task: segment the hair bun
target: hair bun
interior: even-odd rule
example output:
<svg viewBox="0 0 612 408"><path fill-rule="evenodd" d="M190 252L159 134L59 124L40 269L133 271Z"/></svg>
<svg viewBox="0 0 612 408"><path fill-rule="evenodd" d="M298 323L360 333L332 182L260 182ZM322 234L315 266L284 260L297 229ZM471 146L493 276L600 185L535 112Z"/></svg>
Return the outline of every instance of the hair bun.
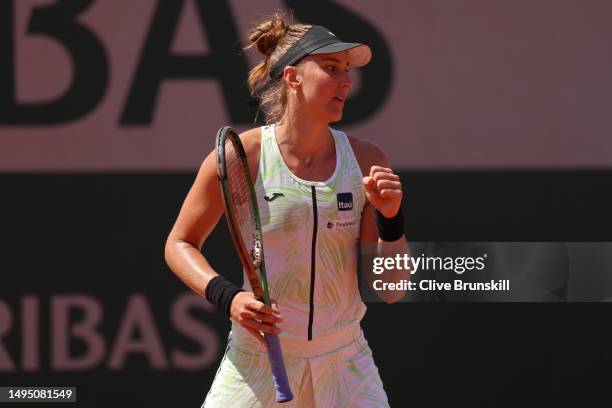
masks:
<svg viewBox="0 0 612 408"><path fill-rule="evenodd" d="M271 18L260 24L252 30L249 36L249 40L256 45L258 50L265 56L270 56L280 40L287 32L289 30L289 26L279 14L274 14Z"/></svg>

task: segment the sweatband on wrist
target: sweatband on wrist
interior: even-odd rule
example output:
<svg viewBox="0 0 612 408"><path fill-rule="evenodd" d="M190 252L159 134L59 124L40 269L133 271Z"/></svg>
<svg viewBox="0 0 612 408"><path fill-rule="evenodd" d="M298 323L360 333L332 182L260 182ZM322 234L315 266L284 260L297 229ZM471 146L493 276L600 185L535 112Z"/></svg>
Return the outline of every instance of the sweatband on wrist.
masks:
<svg viewBox="0 0 612 408"><path fill-rule="evenodd" d="M377 209L376 212L376 222L378 229L379 233L379 237L384 241L390 242L395 241L401 238L404 233L404 227L403 214L401 208L395 216L391 218L387 218L382 215Z"/></svg>
<svg viewBox="0 0 612 408"><path fill-rule="evenodd" d="M219 275L211 279L208 283L205 290L205 298L219 309L224 311L229 316L231 316L230 309L231 303L234 297L240 292L245 291L223 277Z"/></svg>

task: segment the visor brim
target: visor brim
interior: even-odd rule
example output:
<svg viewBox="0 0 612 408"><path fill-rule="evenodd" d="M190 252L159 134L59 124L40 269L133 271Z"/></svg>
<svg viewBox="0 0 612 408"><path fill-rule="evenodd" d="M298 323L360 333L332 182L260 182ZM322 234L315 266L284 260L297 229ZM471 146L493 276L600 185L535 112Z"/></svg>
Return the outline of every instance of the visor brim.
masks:
<svg viewBox="0 0 612 408"><path fill-rule="evenodd" d="M335 53L348 51L348 56L350 67L360 67L369 63L372 57L372 53L370 47L364 44L356 43L349 43L337 42L319 48L309 53L310 54L318 54Z"/></svg>

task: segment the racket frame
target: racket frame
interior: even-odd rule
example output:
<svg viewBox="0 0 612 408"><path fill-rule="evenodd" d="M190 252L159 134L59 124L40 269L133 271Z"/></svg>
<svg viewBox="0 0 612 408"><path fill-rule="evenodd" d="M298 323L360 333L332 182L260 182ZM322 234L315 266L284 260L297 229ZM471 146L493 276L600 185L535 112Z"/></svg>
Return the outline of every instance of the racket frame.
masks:
<svg viewBox="0 0 612 408"><path fill-rule="evenodd" d="M226 219L230 230L231 236L245 270L255 297L267 305L271 307L268 284L266 276L263 248L261 226L255 192L245 152L238 136L228 125L219 130L216 140L218 181L220 181ZM232 211L231 196L225 161L225 139L231 140L239 157L239 162L249 181L247 185L251 212L253 216L254 230L254 253L249 253L241 235L236 227L237 222Z"/></svg>
<svg viewBox="0 0 612 408"><path fill-rule="evenodd" d="M217 173L220 184L223 200L225 215L232 239L256 299L271 307L268 284L266 276L261 225L254 186L252 180L245 151L237 134L231 127L225 126L218 130L216 141ZM232 210L232 200L226 166L225 157L225 145L228 138L233 145L238 155L239 162L247 177L248 199L254 225L253 240L253 250L250 254L237 227L237 222ZM280 403L289 401L294 398L290 388L284 363L280 342L278 335L265 333L264 337L267 343L267 348L272 370L276 392L276 401Z"/></svg>

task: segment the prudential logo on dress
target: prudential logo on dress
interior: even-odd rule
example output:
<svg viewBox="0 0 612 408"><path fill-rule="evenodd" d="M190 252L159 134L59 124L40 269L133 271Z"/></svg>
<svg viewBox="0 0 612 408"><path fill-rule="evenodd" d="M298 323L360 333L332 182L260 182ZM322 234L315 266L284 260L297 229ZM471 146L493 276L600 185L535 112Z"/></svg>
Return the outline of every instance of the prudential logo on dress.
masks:
<svg viewBox="0 0 612 408"><path fill-rule="evenodd" d="M351 192L348 192L344 193L338 193L337 196L337 200L338 210L341 211L349 211L353 209L353 197Z"/></svg>

